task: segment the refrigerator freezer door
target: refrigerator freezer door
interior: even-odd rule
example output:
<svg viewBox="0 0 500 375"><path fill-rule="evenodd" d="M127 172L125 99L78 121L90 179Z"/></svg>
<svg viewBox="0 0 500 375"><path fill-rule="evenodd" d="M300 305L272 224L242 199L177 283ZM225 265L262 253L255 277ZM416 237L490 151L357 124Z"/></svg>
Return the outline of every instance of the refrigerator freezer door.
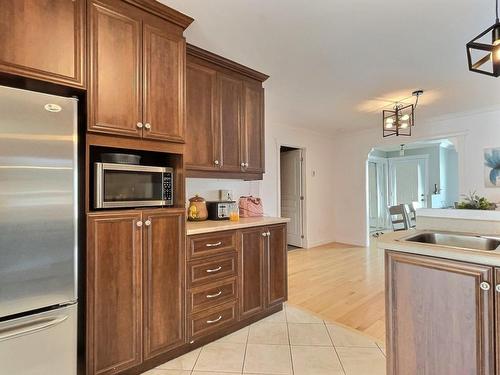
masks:
<svg viewBox="0 0 500 375"><path fill-rule="evenodd" d="M76 99L59 97L0 86L0 318L5 316L76 300L77 192L77 164Z"/></svg>
<svg viewBox="0 0 500 375"><path fill-rule="evenodd" d="M66 307L5 322L0 322L0 374L35 375L55 374L66 375L76 375L77 371L77 304Z"/></svg>

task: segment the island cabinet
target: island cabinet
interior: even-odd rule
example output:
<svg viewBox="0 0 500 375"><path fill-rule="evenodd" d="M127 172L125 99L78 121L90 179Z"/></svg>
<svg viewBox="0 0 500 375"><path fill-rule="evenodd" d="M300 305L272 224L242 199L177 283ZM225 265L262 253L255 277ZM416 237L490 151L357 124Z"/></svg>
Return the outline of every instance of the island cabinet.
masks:
<svg viewBox="0 0 500 375"><path fill-rule="evenodd" d="M184 142L185 124L185 40L183 36L184 29L189 25L192 19L163 6L161 12L145 11L145 4L154 2L111 0L90 0L88 8L89 65L90 69L88 111L89 118L88 131L116 134L139 138L176 142Z"/></svg>
<svg viewBox="0 0 500 375"><path fill-rule="evenodd" d="M148 210L120 211L88 214L87 277L86 281L87 299L86 330L87 374L116 374L138 366L155 357L170 351L185 344L185 297L184 290L185 266L184 245L185 217L183 209L152 209Z"/></svg>
<svg viewBox="0 0 500 375"><path fill-rule="evenodd" d="M287 297L286 224L263 226L188 236L187 254L188 258L188 278L187 300L188 310L188 340L192 343L205 339L214 333L228 332L246 325L255 320L279 310Z"/></svg>
<svg viewBox="0 0 500 375"><path fill-rule="evenodd" d="M495 343L495 333L499 328L499 293L495 295L493 267L424 256L386 251L386 295L388 375L451 375L462 374L495 375L495 369L495 349L500 342ZM497 283L500 282L500 272L496 269ZM495 299L497 306L494 310Z"/></svg>
<svg viewBox="0 0 500 375"><path fill-rule="evenodd" d="M0 6L0 72L13 74L80 88L85 87L85 34L84 30L85 20L85 0L2 0Z"/></svg>
<svg viewBox="0 0 500 375"><path fill-rule="evenodd" d="M197 177L219 177L248 179L261 179L264 171L264 90L262 85L268 76L191 45L187 46L186 102L187 121L185 162L188 176Z"/></svg>

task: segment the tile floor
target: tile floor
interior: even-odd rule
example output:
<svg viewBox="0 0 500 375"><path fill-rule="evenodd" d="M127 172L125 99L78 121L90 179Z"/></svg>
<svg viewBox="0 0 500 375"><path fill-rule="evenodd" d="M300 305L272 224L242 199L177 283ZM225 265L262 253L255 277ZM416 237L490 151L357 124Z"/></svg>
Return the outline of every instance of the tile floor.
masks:
<svg viewBox="0 0 500 375"><path fill-rule="evenodd" d="M157 367L157 368L142 375L235 375L239 374L280 375L385 375L385 361L384 348L363 335L330 322L324 321L310 313L287 304L284 310L241 330Z"/></svg>

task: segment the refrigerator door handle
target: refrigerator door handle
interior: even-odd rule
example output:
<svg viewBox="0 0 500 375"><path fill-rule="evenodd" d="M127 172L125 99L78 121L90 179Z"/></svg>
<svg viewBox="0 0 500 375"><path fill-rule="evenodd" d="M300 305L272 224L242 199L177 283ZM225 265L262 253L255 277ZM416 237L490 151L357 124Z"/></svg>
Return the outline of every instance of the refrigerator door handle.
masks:
<svg viewBox="0 0 500 375"><path fill-rule="evenodd" d="M0 341L12 339L21 336L33 333L50 328L59 324L65 321L69 317L66 315L62 316L49 317L34 319L33 321L17 324L0 330Z"/></svg>

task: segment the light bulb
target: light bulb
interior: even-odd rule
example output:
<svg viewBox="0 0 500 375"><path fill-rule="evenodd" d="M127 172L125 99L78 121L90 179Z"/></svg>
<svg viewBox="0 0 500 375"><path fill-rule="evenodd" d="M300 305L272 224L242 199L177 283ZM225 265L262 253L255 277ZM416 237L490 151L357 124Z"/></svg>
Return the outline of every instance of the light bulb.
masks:
<svg viewBox="0 0 500 375"><path fill-rule="evenodd" d="M408 127L408 123L406 122L402 122L400 127L403 129L409 128Z"/></svg>
<svg viewBox="0 0 500 375"><path fill-rule="evenodd" d="M401 118L402 121L408 121L410 117L408 114L404 114Z"/></svg>
<svg viewBox="0 0 500 375"><path fill-rule="evenodd" d="M386 121L387 124L393 124L394 123L394 119L392 118L387 118Z"/></svg>
<svg viewBox="0 0 500 375"><path fill-rule="evenodd" d="M393 126L393 122L387 122L385 126L386 129L391 129Z"/></svg>

